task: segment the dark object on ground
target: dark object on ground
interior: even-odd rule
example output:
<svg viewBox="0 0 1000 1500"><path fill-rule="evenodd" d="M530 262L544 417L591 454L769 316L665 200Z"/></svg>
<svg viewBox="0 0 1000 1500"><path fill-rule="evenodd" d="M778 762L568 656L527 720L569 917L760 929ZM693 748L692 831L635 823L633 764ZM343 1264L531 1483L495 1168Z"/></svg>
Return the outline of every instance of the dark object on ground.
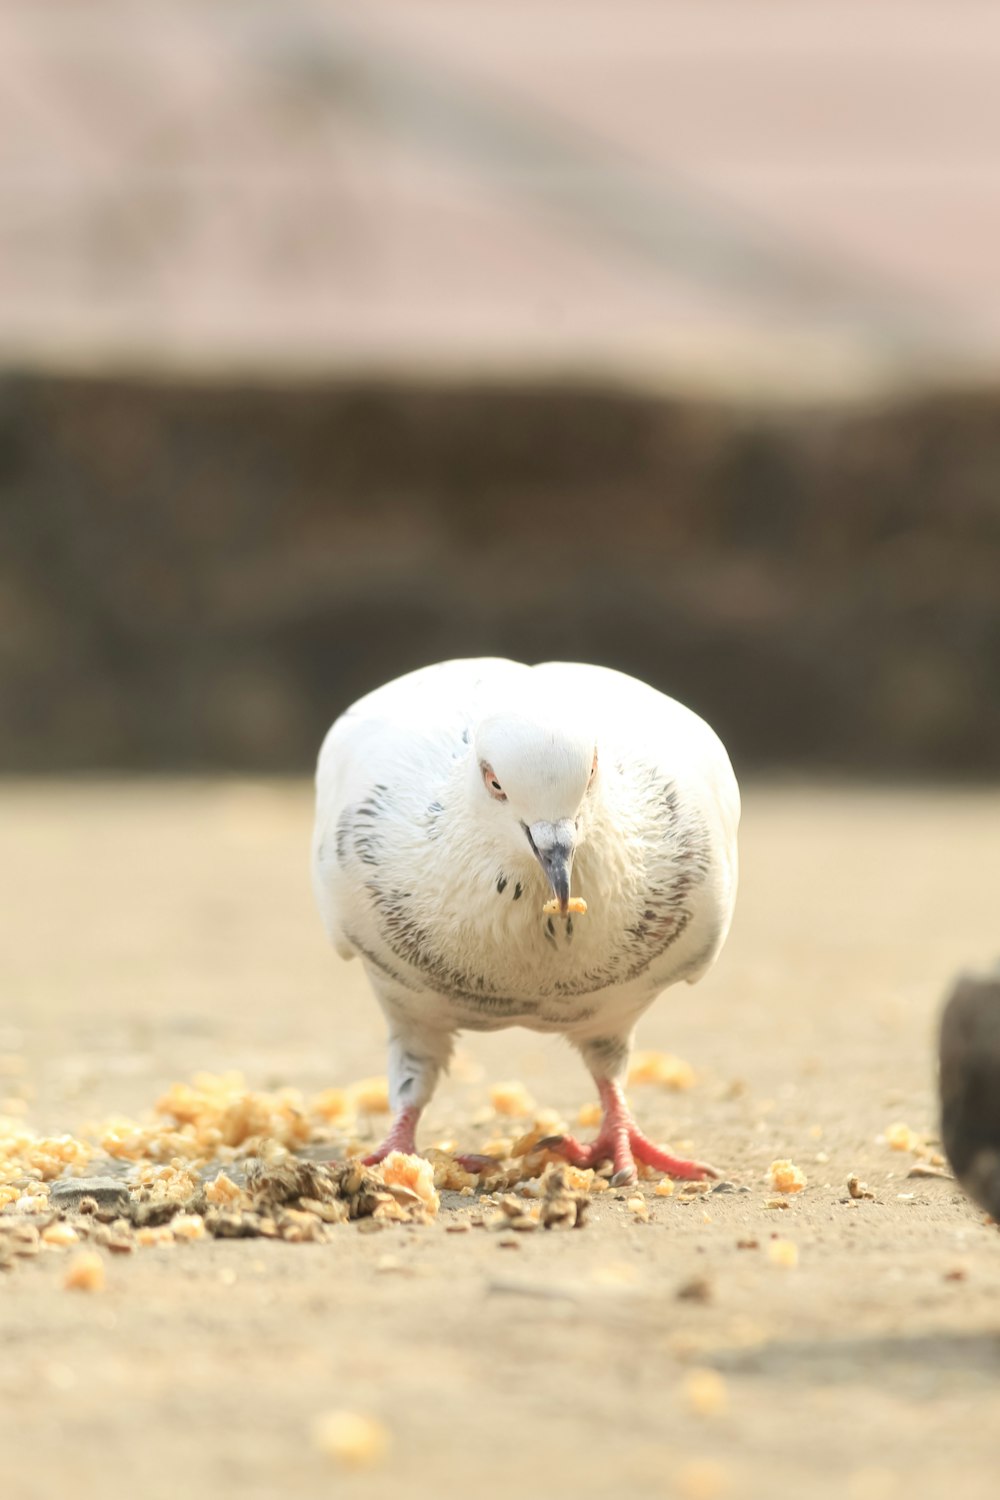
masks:
<svg viewBox="0 0 1000 1500"><path fill-rule="evenodd" d="M992 974L960 977L943 1011L940 1034L940 1085L943 1143L949 1161L966 1192L994 1218L1000 1220L1000 965Z"/></svg>
<svg viewBox="0 0 1000 1500"><path fill-rule="evenodd" d="M67 1179L54 1182L50 1190L50 1200L52 1207L67 1212L79 1212L81 1202L86 1199L92 1200L98 1210L116 1214L124 1212L129 1204L129 1190L126 1180L110 1176L93 1176Z"/></svg>

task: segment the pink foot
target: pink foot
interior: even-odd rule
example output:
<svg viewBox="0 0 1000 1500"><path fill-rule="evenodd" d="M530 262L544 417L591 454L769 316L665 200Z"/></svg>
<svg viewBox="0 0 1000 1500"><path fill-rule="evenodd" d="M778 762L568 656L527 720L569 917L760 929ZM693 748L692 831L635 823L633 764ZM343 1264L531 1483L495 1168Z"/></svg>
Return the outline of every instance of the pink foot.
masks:
<svg viewBox="0 0 1000 1500"><path fill-rule="evenodd" d="M560 1154L574 1166L588 1169L610 1160L614 1168L612 1184L617 1186L635 1182L637 1174L636 1162L648 1165L671 1177L694 1180L719 1177L718 1171L708 1164L672 1156L649 1140L634 1122L620 1086L610 1082L601 1082L599 1088L604 1110L604 1117L599 1134L592 1144L584 1145L572 1136L549 1137L537 1144Z"/></svg>
<svg viewBox="0 0 1000 1500"><path fill-rule="evenodd" d="M498 1158L488 1155L472 1153L458 1154L454 1158L464 1170L476 1175L480 1175L494 1171L501 1165Z"/></svg>
<svg viewBox="0 0 1000 1500"><path fill-rule="evenodd" d="M362 1165L375 1165L381 1162L393 1151L398 1151L408 1154L416 1154L415 1130L421 1111L416 1108L409 1108L401 1111L395 1120L386 1138L376 1150L362 1159Z"/></svg>
<svg viewBox="0 0 1000 1500"><path fill-rule="evenodd" d="M410 1108L402 1111L395 1120L386 1138L376 1150L362 1159L362 1165L377 1165L395 1150L412 1155L420 1154L417 1150L415 1135L420 1109ZM498 1164L497 1159L490 1156L474 1154L456 1155L456 1160L465 1170L478 1175L494 1170Z"/></svg>

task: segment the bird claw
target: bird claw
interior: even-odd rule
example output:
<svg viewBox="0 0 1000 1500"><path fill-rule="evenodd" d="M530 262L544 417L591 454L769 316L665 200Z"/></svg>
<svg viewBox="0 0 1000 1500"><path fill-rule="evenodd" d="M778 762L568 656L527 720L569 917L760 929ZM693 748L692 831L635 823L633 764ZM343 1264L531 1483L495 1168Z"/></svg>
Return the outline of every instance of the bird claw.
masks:
<svg viewBox="0 0 1000 1500"><path fill-rule="evenodd" d="M466 1171L475 1175L483 1175L497 1170L502 1164L498 1158L487 1154L470 1153L466 1154L455 1154L454 1160Z"/></svg>
<svg viewBox="0 0 1000 1500"><path fill-rule="evenodd" d="M685 1180L718 1179L720 1172L709 1164L675 1157L654 1144L630 1120L621 1134L614 1134L607 1121L592 1145L585 1146L571 1135L555 1135L544 1138L536 1143L536 1149L545 1149L564 1156L571 1165L582 1168L595 1168L610 1160L615 1169L610 1181L611 1186L629 1186L638 1180L638 1164L651 1166L666 1175Z"/></svg>

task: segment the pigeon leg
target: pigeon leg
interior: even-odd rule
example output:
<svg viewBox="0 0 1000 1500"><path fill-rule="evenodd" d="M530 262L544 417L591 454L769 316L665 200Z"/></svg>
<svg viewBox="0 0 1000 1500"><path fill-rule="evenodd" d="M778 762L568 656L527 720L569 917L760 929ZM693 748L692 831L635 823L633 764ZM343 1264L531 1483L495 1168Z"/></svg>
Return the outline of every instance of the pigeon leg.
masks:
<svg viewBox="0 0 1000 1500"><path fill-rule="evenodd" d="M388 1134L382 1143L374 1152L363 1158L363 1164L368 1166L377 1164L393 1151L400 1151L406 1154L416 1154L415 1130L421 1111L418 1107L409 1107L401 1110L396 1116Z"/></svg>
<svg viewBox="0 0 1000 1500"><path fill-rule="evenodd" d="M589 1168L610 1160L614 1169L612 1183L617 1186L634 1182L637 1177L637 1163L651 1166L669 1176L692 1180L718 1177L718 1171L707 1164L672 1156L649 1140L639 1129L633 1118L620 1083L609 1078L596 1078L604 1115L598 1137L589 1145L584 1145L572 1136L553 1137L539 1143L562 1155L574 1166Z"/></svg>
<svg viewBox="0 0 1000 1500"><path fill-rule="evenodd" d="M442 1068L446 1068L453 1048L453 1039L450 1034L429 1031L425 1028L417 1032L406 1027L394 1017L390 1021L388 1056L389 1095L394 1117L390 1131L380 1146L363 1160L365 1165L375 1165L394 1150L417 1155L416 1127L424 1108L432 1096Z"/></svg>

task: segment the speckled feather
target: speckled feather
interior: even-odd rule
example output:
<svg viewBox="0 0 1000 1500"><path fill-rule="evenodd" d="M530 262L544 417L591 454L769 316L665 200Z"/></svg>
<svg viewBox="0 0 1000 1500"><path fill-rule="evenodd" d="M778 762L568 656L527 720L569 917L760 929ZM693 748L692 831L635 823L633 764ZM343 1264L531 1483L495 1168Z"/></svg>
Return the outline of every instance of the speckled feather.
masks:
<svg viewBox="0 0 1000 1500"><path fill-rule="evenodd" d="M682 979L693 982L713 964L728 931L736 892L739 794L727 755L713 731L693 713L638 681L604 668L556 662L536 667L489 659L443 663L408 675L364 697L336 721L324 743L318 764L313 873L317 900L331 940L342 956L360 955L390 1023L390 1077L396 1104L427 1101L457 1031L518 1025L567 1035L592 1067L613 1076L625 1066L635 1021L662 989ZM486 716L525 705L553 717L585 714L593 726L600 767L579 809L573 893L587 900L588 914L564 919L541 912L551 892L526 839L512 843L480 779L475 745L477 727Z"/></svg>

